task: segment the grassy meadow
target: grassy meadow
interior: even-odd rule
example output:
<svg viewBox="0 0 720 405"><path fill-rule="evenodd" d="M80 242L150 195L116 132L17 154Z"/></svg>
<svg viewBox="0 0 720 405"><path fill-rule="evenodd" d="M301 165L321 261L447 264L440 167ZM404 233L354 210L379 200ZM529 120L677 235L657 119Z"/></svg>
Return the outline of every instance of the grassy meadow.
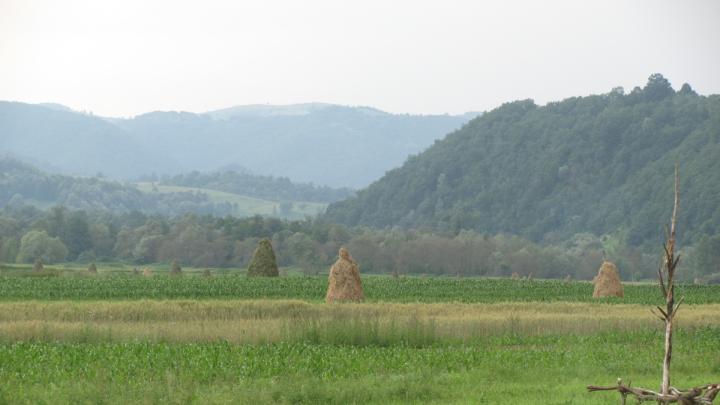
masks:
<svg viewBox="0 0 720 405"><path fill-rule="evenodd" d="M0 267L0 403L252 403L311 404L420 403L605 404L618 402L617 393L585 393L585 384L613 385L618 376L649 388L659 385L663 346L661 324L650 312L650 303L660 303L657 287L651 284L626 284L624 299L591 300L592 285L586 282L363 276L367 302L360 304L323 304L326 278L295 275L273 279L247 278L238 269L213 270L213 277L200 277L201 269L187 269L180 277L168 277L160 267L153 277L132 276L122 265L100 265L98 275L86 275L81 265L48 266L44 273L32 275L23 267ZM720 286L678 285L678 294L687 297L679 312L673 361L673 384L680 387L720 381Z"/></svg>
<svg viewBox="0 0 720 405"><path fill-rule="evenodd" d="M242 217L257 215L262 215L266 216L275 215L288 218L301 219L307 216L314 216L323 212L328 204L303 201L292 201L292 209L284 214L280 208L280 202L268 200L215 190L202 188L178 186L164 185L148 182L140 182L135 184L139 190L145 193L150 193L154 192L163 193L181 193L186 192L206 194L210 201L221 203L226 202L235 205L235 215Z"/></svg>

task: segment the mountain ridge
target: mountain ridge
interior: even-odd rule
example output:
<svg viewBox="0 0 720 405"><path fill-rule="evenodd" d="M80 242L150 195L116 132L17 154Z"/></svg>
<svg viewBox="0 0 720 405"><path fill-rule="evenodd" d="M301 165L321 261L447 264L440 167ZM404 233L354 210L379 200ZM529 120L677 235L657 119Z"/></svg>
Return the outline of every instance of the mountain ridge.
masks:
<svg viewBox="0 0 720 405"><path fill-rule="evenodd" d="M211 171L229 165L240 165L259 175L287 177L296 182L307 182L334 187L361 187L380 177L386 171L402 163L409 155L419 152L444 135L467 121L467 116L436 115L432 116L391 114L367 107L352 107L315 103L281 106L243 106L201 114L173 111L154 111L131 118L106 118L62 108L52 104L40 105L0 101L0 132L5 140L0 145L0 152L38 163L42 168L74 175L94 175L100 173L118 179L133 179L143 175L173 175L194 171Z"/></svg>

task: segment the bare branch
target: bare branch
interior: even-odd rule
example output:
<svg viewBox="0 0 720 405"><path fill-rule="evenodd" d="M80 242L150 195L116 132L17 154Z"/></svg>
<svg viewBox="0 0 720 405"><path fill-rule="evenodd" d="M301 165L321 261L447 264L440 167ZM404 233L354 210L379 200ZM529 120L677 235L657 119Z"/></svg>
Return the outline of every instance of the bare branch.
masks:
<svg viewBox="0 0 720 405"><path fill-rule="evenodd" d="M663 297L667 297L667 291L663 275L662 268L662 264L658 269L658 279L663 295Z"/></svg>
<svg viewBox="0 0 720 405"><path fill-rule="evenodd" d="M657 317L660 321L664 322L665 320L665 318L656 312L654 308L651 308L650 311L653 315Z"/></svg>
<svg viewBox="0 0 720 405"><path fill-rule="evenodd" d="M677 214L679 203L679 176L678 165L677 162L675 166L674 199L674 204L672 216L670 233L671 239L674 245L675 234L675 230Z"/></svg>
<svg viewBox="0 0 720 405"><path fill-rule="evenodd" d="M684 299L684 296L682 296L675 305L672 312L672 317L674 317L678 309L682 303Z"/></svg>

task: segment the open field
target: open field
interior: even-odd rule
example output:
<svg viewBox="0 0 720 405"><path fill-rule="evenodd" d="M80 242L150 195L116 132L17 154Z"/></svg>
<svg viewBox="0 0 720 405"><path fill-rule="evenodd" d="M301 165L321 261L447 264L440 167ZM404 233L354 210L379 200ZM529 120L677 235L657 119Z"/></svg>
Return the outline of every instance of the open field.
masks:
<svg viewBox="0 0 720 405"><path fill-rule="evenodd" d="M277 216L292 219L302 219L306 216L314 216L323 212L328 204L300 201L293 201L292 209L289 212L283 213L280 208L280 202L245 196L237 194L208 189L191 187L164 185L146 182L136 183L137 188L141 191L147 193L155 192L164 193L177 193L188 192L206 194L211 201L218 203L225 202L236 205L235 215L241 217L257 215L270 216Z"/></svg>
<svg viewBox="0 0 720 405"><path fill-rule="evenodd" d="M240 344L299 343L370 345L391 345L464 344L488 337L509 335L518 336L564 335L587 336L598 333L631 332L656 329L658 323L646 306L578 303L430 304L365 303L361 304L329 305L285 300L212 300L206 301L178 300L143 300L139 301L61 301L41 302L33 301L0 303L0 342L38 341L83 343L128 342L136 341L189 343L222 341ZM720 325L720 304L687 306L678 322L679 328L696 329Z"/></svg>
<svg viewBox="0 0 720 405"><path fill-rule="evenodd" d="M662 356L660 332L611 332L585 336L563 335L530 337L520 336L489 337L467 345L432 345L419 347L397 344L385 347L296 343L237 345L226 343L173 344L140 342L107 344L27 343L0 346L0 402L25 403L297 403L321 404L410 403L617 404L616 395L601 393L587 394L583 387L588 383L613 383L617 376L629 377L635 383L654 387L659 379L659 360ZM717 354L720 349L720 328L679 331L676 337L675 383L679 386L716 380L720 372Z"/></svg>
<svg viewBox="0 0 720 405"><path fill-rule="evenodd" d="M272 278L247 278L239 271L223 270L225 274L207 278L188 274L176 277L160 274L148 278L124 274L90 276L85 273L71 273L60 276L38 277L29 272L26 277L0 276L0 301L19 300L93 300L116 299L299 299L314 302L324 301L327 285L327 276L299 276ZM371 302L448 302L485 303L508 302L596 302L592 297L593 285L588 282L567 282L555 280L543 280L525 281L521 280L468 278L464 279L440 277L433 278L408 277L396 279L385 276L362 276L366 299ZM659 297L657 286L649 284L626 284L625 289L625 298L601 300L610 303L641 304L657 304ZM720 286L684 285L678 284L677 289L678 296L686 296L685 304L701 304L720 303Z"/></svg>
<svg viewBox="0 0 720 405"><path fill-rule="evenodd" d="M536 280L476 279L362 276L368 303L324 305L326 277L247 278L239 269L217 270L212 278L199 277L195 268L176 278L161 273L149 278L128 275L126 266L101 266L99 276L84 275L80 266L48 266L47 275L33 276L20 267L5 266L0 281L0 403L118 403L389 404L411 403L616 404L617 394L584 392L587 384L612 385L618 376L649 388L659 385L662 355L662 324L651 315L648 304L660 302L657 286L650 284L626 284L624 299L593 301L591 283ZM687 296L678 316L673 365L673 385L687 386L720 381L720 286L678 285L678 294Z"/></svg>
<svg viewBox="0 0 720 405"><path fill-rule="evenodd" d="M11 337L5 328L1 335L23 341L0 343L0 402L15 403L314 403L444 403L599 404L616 403L614 394L585 394L584 386L589 383L612 384L618 375L649 387L657 384L662 350L660 328L646 320L643 307L578 304L524 304L514 305L422 304L385 306L374 304L328 306L295 302L184 302L161 301L125 303L15 303L2 305L5 326L14 324L15 331L23 329L21 318L50 323L27 335ZM717 322L718 306L687 306L685 324L676 332L675 385L684 386L714 381L720 376L720 329ZM242 320L249 321L244 325L270 341L240 344L231 340L245 341ZM231 333L227 336L204 336L202 330ZM74 323L87 327L78 334L69 333ZM591 328L593 316L600 316L599 327ZM62 333L51 324L72 326ZM395 327L376 326L393 319ZM460 340L455 331L471 332ZM282 318L280 326L264 321ZM269 326L271 331L256 331Z"/></svg>

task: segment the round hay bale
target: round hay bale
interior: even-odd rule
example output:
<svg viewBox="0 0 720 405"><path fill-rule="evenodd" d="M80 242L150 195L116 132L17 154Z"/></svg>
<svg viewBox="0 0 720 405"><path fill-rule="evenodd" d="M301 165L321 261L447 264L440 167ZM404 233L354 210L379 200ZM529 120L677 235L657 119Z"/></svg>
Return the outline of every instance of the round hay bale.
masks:
<svg viewBox="0 0 720 405"><path fill-rule="evenodd" d="M364 295L361 282L358 264L353 259L346 248L342 247L339 252L339 258L333 265L330 270L328 278L328 290L326 296L326 303L345 302L359 302L364 300Z"/></svg>
<svg viewBox="0 0 720 405"><path fill-rule="evenodd" d="M95 263L91 263L88 268L88 273L93 274L97 274L97 267Z"/></svg>
<svg viewBox="0 0 720 405"><path fill-rule="evenodd" d="M621 282L617 268L612 262L604 261L593 281L594 287L593 298L610 297L624 297L624 292L622 282Z"/></svg>
<svg viewBox="0 0 720 405"><path fill-rule="evenodd" d="M143 276L146 277L152 277L152 270L148 267L147 267L143 269Z"/></svg>
<svg viewBox="0 0 720 405"><path fill-rule="evenodd" d="M279 273L275 254L270 240L266 238L259 241L258 246L255 250L249 265L247 275L251 276L278 277Z"/></svg>

